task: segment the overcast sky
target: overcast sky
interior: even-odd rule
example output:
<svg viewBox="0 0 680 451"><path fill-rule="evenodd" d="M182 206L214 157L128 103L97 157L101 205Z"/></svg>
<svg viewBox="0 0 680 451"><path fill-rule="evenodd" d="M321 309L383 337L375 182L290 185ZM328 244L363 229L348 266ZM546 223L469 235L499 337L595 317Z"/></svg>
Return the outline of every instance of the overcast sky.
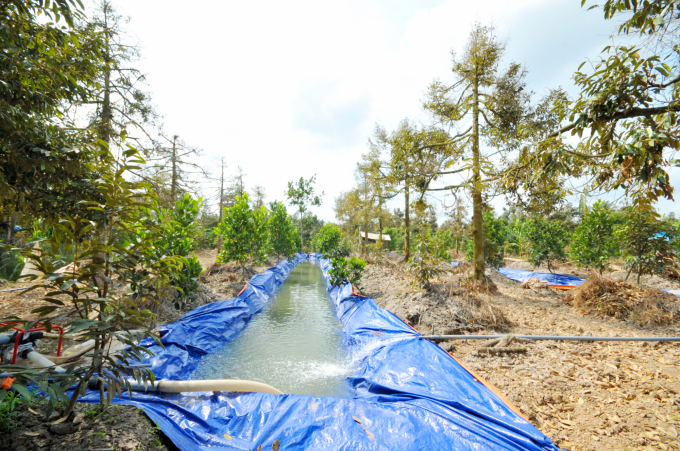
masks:
<svg viewBox="0 0 680 451"><path fill-rule="evenodd" d="M199 2L114 0L121 14L133 17L128 30L140 41L144 59L137 64L148 76L149 87L168 134L179 134L187 143L205 150L204 164L211 165L212 157L226 156L232 168L243 167L247 189L258 183L266 189L267 200L283 199L287 181L317 174L318 190L325 192L322 206L312 210L325 220L334 220L334 197L353 186L353 171L376 122L392 130L402 118L424 118L419 104L430 81L450 76L451 50L461 50L475 20L497 26L498 34L507 41L507 58L527 66L529 88L541 96L559 85L573 93L571 76L583 59L595 57L608 42L616 23L603 21L601 10L585 11L578 0L461 1L429 0L257 1L203 0Z"/></svg>

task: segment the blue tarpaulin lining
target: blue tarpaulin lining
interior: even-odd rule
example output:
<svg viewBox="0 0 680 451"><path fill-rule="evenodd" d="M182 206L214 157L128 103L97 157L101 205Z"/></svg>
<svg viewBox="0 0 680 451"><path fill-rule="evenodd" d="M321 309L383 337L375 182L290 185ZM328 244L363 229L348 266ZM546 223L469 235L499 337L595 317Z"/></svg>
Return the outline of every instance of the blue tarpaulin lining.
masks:
<svg viewBox="0 0 680 451"><path fill-rule="evenodd" d="M355 393L352 399L254 393L200 393L171 395L134 393L131 400L126 393L113 401L117 404L130 404L140 407L181 450L243 450L270 449L277 439L282 450L557 450L548 438L514 411L501 399L438 346L426 340L392 313L377 306L373 299L353 294L350 285L334 288L327 284L327 290L343 328L345 342L356 363L356 373L348 379ZM293 262L284 261L264 274L255 275L236 298L205 305L189 312L184 317L162 329L163 349L151 341L144 344L157 355L143 362L151 364L157 379L189 379L199 359L233 339L265 305L297 264L308 261L319 264L327 280L331 262L314 256L298 255ZM80 401L98 403L98 393L90 392Z"/></svg>
<svg viewBox="0 0 680 451"><path fill-rule="evenodd" d="M586 280L576 277L567 275L550 273L535 272L524 270L505 268L496 268L499 272L511 280L522 283L526 281L530 278L536 278L542 281L546 281L549 285L562 286L570 286L574 287L579 285ZM452 266L456 267L460 265L460 262L451 262Z"/></svg>
<svg viewBox="0 0 680 451"><path fill-rule="evenodd" d="M511 280L522 283L531 278L536 278L542 281L546 281L549 285L568 286L574 287L581 284L586 280L576 277L567 275L550 273L534 272L523 270L505 268L501 268L497 270Z"/></svg>

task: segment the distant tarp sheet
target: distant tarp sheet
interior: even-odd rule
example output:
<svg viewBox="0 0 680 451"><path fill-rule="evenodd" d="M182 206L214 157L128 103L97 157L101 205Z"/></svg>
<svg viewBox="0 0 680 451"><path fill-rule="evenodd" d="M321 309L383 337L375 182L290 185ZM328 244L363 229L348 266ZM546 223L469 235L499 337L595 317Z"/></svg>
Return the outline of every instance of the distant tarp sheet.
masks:
<svg viewBox="0 0 680 451"><path fill-rule="evenodd" d="M132 399L125 395L114 403L131 404L142 408L181 450L270 450L276 440L284 450L558 450L547 437L514 411L499 397L438 346L426 340L392 313L376 306L372 299L352 294L350 285L332 289L328 284L328 292L344 330L346 343L357 364L357 372L349 380L356 394L352 399L324 398L296 395L275 395L256 393L203 393L168 395L134 393ZM307 261L320 264L327 279L330 262L300 253L293 262L284 261L264 274L254 276L240 295L235 298L199 307L162 330L163 351L157 344L146 343L157 355L147 360L158 379L188 379L200 357L213 351L235 337L255 314L261 311L295 265ZM98 394L93 393L80 400L98 403Z"/></svg>
<svg viewBox="0 0 680 451"><path fill-rule="evenodd" d="M533 272L524 270L501 268L497 270L511 280L522 283L526 281L530 278L536 278L542 281L546 281L551 286L557 286L574 287L579 285L584 282L584 279L566 275L549 273Z"/></svg>
<svg viewBox="0 0 680 451"><path fill-rule="evenodd" d="M511 280L522 283L526 281L530 278L536 278L542 281L547 281L549 286L555 286L574 287L579 285L584 282L584 279L566 275L549 273L534 272L523 270L504 268L498 269L498 271ZM451 265L455 267L459 266L460 262L451 262Z"/></svg>

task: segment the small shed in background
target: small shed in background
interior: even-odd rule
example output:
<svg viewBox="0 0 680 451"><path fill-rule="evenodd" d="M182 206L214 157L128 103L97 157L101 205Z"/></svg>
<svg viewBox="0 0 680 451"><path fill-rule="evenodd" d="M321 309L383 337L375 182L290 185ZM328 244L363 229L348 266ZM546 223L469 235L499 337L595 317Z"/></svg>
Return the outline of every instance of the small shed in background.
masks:
<svg viewBox="0 0 680 451"><path fill-rule="evenodd" d="M365 232L360 232L360 237L364 242L366 244L374 244L378 243L380 235L375 233ZM390 235L384 234L382 236L383 247L386 247L387 243L391 241Z"/></svg>

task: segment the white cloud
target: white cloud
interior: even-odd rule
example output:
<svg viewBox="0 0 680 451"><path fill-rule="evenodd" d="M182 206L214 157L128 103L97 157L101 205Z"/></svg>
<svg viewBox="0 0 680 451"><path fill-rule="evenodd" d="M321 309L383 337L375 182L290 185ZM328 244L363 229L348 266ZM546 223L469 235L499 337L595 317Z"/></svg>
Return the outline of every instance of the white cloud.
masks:
<svg viewBox="0 0 680 451"><path fill-rule="evenodd" d="M539 94L556 85L570 86L570 76L585 56L595 56L616 24L603 22L600 13L581 10L577 0L488 0L475 2L424 0L358 0L323 2L307 0L246 2L207 0L189 5L181 1L149 2L118 0L119 12L134 17L129 29L139 38L145 59L138 64L149 76L148 80L167 132L179 134L187 143L206 149L205 165L210 165L210 156L223 156L244 169L247 186L263 185L269 199L282 199L287 181L317 174L318 189L326 193L323 206L315 210L324 220L333 220L333 198L353 185L353 170L376 121L392 128L404 117L423 118L419 103L428 84L436 77L445 78L450 74L450 49L461 49L475 20L496 25L501 36L508 36L508 57L529 66L531 88Z"/></svg>

